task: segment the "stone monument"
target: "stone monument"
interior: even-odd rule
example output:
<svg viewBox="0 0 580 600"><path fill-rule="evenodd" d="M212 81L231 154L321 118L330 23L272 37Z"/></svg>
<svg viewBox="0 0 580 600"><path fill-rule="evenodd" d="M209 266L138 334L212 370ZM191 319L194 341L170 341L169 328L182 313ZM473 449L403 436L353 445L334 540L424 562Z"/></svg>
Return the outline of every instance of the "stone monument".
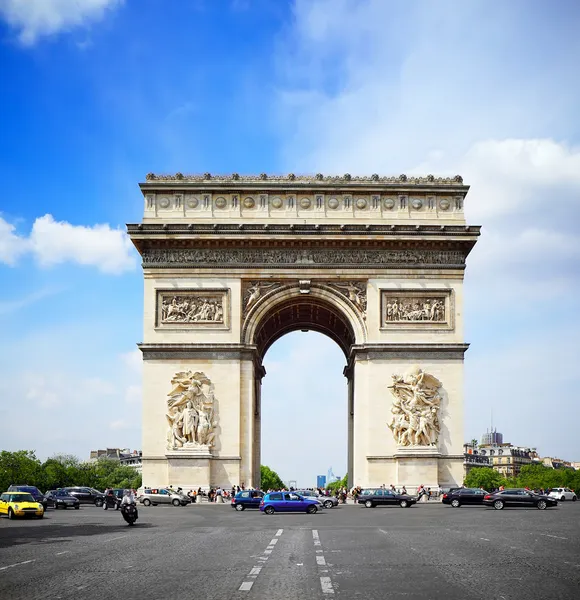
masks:
<svg viewBox="0 0 580 600"><path fill-rule="evenodd" d="M478 239L480 227L466 225L463 208L468 188L461 178L353 176L243 176L177 175L149 175L141 187L144 198L143 222L127 226L130 236L142 257L144 277L143 390L143 484L198 487L260 484L261 382L266 373L261 361L270 346L285 333L302 329L318 331L333 339L345 353L344 373L348 383L348 469L351 485L449 486L461 483L463 472L463 358L468 347L463 338L463 282L466 258Z"/></svg>

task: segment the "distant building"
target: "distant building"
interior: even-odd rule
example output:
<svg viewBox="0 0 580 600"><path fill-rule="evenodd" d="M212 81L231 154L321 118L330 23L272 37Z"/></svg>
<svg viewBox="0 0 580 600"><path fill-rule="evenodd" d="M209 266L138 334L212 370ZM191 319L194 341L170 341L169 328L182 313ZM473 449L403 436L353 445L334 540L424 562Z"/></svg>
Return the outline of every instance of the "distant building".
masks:
<svg viewBox="0 0 580 600"><path fill-rule="evenodd" d="M580 470L580 462L575 462L573 461L570 463L572 467L573 468L577 470Z"/></svg>
<svg viewBox="0 0 580 600"><path fill-rule="evenodd" d="M484 435L483 433L482 438L481 445L499 445L503 444L503 434L498 432L497 433L497 429L491 429L491 432L489 429Z"/></svg>
<svg viewBox="0 0 580 600"><path fill-rule="evenodd" d="M523 447L514 446L509 443L504 443L500 444L481 444L479 447L479 454L485 456L490 459L493 468L505 477L517 477L521 470L522 466L538 462L536 449Z"/></svg>
<svg viewBox="0 0 580 600"><path fill-rule="evenodd" d="M142 451L116 448L108 448L103 450L91 450L90 455L90 461L95 461L104 458L118 460L122 466L129 466L141 472L142 466Z"/></svg>
<svg viewBox="0 0 580 600"><path fill-rule="evenodd" d="M556 469L565 468L574 468L572 463L559 458L545 457L541 459L543 465L552 468Z"/></svg>
<svg viewBox="0 0 580 600"><path fill-rule="evenodd" d="M471 443L467 443L463 445L464 453L464 478L468 474L471 469L475 467L491 467L492 464L488 456L480 454L477 444Z"/></svg>

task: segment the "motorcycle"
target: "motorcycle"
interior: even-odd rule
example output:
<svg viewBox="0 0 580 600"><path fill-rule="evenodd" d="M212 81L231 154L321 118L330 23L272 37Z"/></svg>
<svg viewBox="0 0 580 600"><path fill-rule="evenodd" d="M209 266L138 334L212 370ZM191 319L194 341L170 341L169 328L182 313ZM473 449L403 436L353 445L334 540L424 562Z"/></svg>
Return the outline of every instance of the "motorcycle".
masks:
<svg viewBox="0 0 580 600"><path fill-rule="evenodd" d="M119 510L120 504L121 501L115 495L111 494L105 496L102 507L105 511L109 508L114 508L115 510Z"/></svg>
<svg viewBox="0 0 580 600"><path fill-rule="evenodd" d="M131 526L135 523L138 518L138 513L137 508L135 504L126 504L121 506L121 513L125 521Z"/></svg>

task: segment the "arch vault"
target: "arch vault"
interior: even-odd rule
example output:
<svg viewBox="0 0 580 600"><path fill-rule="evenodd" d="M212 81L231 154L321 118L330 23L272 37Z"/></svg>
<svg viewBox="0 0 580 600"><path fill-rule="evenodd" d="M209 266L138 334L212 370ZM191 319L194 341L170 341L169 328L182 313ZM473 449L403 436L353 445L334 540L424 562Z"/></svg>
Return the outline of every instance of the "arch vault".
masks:
<svg viewBox="0 0 580 600"><path fill-rule="evenodd" d="M144 284L143 391L143 484L191 487L259 485L262 360L271 344L288 332L306 329L324 333L339 345L345 356L344 373L348 381L348 466L350 483L363 486L386 484L443 486L460 483L463 471L463 355L462 286L466 259L480 232L464 223L463 202L468 189L460 178L314 177L230 176L149 176L141 186L145 205L143 221L127 228L143 260Z"/></svg>

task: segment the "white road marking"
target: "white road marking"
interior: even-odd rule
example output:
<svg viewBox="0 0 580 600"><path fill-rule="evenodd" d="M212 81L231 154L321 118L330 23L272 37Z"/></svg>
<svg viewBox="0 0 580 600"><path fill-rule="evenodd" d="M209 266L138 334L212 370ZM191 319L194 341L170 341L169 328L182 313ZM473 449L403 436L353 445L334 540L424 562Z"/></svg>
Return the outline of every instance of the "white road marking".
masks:
<svg viewBox="0 0 580 600"><path fill-rule="evenodd" d="M247 582L243 582L239 588L239 591L250 591L252 587L254 582L253 581L249 581Z"/></svg>
<svg viewBox="0 0 580 600"><path fill-rule="evenodd" d="M57 557L59 555L67 554L65 553L70 553L70 551L64 551L56 553Z"/></svg>
<svg viewBox="0 0 580 600"><path fill-rule="evenodd" d="M283 532L283 529L279 529L276 534L277 537L281 536Z"/></svg>
<svg viewBox="0 0 580 600"><path fill-rule="evenodd" d="M264 552L264 554L268 554L268 555L272 553L272 549L266 549Z"/></svg>
<svg viewBox="0 0 580 600"><path fill-rule="evenodd" d="M312 530L312 534L315 546L320 546L321 544L319 537L318 531L316 530Z"/></svg>
<svg viewBox="0 0 580 600"><path fill-rule="evenodd" d="M480 538L480 540L489 541L491 541L489 539L485 538Z"/></svg>
<svg viewBox="0 0 580 600"><path fill-rule="evenodd" d="M539 535L541 535L547 537L559 539L564 540L568 540L568 538L554 535L546 534L539 533Z"/></svg>
<svg viewBox="0 0 580 600"><path fill-rule="evenodd" d="M33 559L25 561L17 563L16 563L2 567L0 567L0 571L4 570L18 566L31 563L36 561L36 559Z"/></svg>
<svg viewBox="0 0 580 600"><path fill-rule="evenodd" d="M255 567L250 571L249 575L259 575L260 571L261 571L261 567Z"/></svg>
<svg viewBox="0 0 580 600"><path fill-rule="evenodd" d="M118 536L120 537L113 538L106 540L103 541L104 543L114 541L128 537L127 535L122 535L124 536Z"/></svg>
<svg viewBox="0 0 580 600"><path fill-rule="evenodd" d="M330 577L320 577L321 586L323 594L334 594L334 591Z"/></svg>
<svg viewBox="0 0 580 600"><path fill-rule="evenodd" d="M272 546L278 543L278 539L277 538L273 538L270 542L270 544L268 545Z"/></svg>
<svg viewBox="0 0 580 600"><path fill-rule="evenodd" d="M316 556L316 561L318 565L322 566L326 566L326 562L324 556Z"/></svg>

